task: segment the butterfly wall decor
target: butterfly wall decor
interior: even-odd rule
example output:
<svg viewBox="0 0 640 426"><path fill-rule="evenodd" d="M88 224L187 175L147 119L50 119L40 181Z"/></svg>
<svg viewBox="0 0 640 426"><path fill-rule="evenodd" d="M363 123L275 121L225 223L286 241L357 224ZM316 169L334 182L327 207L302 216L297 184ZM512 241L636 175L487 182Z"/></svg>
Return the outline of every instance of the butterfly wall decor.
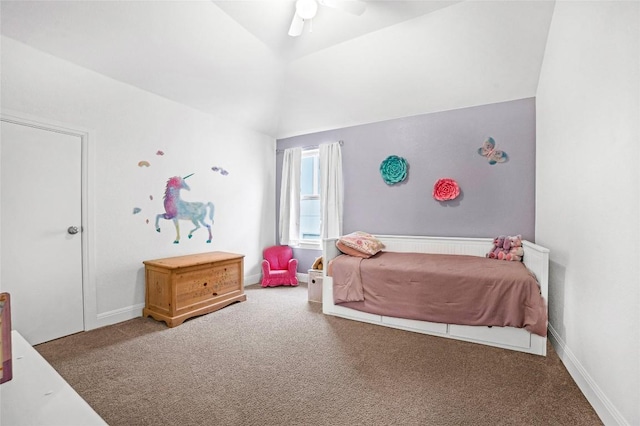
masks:
<svg viewBox="0 0 640 426"><path fill-rule="evenodd" d="M493 165L497 163L501 163L506 162L508 158L507 154L503 151L495 149L495 142L492 137L488 137L483 144L482 147L478 148L477 152L488 160L489 164Z"/></svg>
<svg viewBox="0 0 640 426"><path fill-rule="evenodd" d="M221 175L225 176L229 174L229 172L222 168L218 166L214 166L210 168L215 172L220 172Z"/></svg>

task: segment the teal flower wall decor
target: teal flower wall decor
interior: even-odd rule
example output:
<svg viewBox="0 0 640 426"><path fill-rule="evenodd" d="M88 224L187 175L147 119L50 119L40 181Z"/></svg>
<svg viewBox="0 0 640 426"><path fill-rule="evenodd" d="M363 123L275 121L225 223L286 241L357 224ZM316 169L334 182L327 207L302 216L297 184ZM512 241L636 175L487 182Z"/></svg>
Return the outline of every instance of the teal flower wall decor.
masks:
<svg viewBox="0 0 640 426"><path fill-rule="evenodd" d="M405 180L407 176L408 163L404 158L394 155L393 155L386 158L380 165L380 172L384 182L388 185L393 185L401 182Z"/></svg>

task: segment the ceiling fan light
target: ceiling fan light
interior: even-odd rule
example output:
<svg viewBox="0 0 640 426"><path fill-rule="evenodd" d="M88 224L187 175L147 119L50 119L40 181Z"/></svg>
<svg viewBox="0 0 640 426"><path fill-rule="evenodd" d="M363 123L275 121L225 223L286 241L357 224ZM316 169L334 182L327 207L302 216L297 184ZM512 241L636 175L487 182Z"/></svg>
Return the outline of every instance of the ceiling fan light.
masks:
<svg viewBox="0 0 640 426"><path fill-rule="evenodd" d="M297 15L304 20L308 20L313 18L316 15L318 6L315 0L297 0L296 5L296 15Z"/></svg>

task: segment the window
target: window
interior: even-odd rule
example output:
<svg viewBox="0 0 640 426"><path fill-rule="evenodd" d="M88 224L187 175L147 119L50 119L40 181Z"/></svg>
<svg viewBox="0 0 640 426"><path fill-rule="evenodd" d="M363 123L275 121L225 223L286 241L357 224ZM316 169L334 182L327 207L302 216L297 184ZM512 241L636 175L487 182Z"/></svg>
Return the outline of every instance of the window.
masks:
<svg viewBox="0 0 640 426"><path fill-rule="evenodd" d="M300 232L299 239L301 243L316 243L320 243L321 222L320 178L319 149L305 150L302 153L300 179Z"/></svg>
<svg viewBox="0 0 640 426"><path fill-rule="evenodd" d="M342 231L343 196L341 142L322 144L317 149L305 150L299 147L285 149L283 158L280 200L280 212L278 220L279 242L285 244L316 249L320 248L323 237L331 238L339 236Z"/></svg>

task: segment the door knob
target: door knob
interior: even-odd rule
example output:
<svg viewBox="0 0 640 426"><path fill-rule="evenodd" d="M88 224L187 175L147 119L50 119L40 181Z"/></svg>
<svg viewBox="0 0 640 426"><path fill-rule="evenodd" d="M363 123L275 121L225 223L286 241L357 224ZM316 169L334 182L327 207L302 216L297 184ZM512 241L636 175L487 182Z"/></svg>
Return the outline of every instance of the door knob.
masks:
<svg viewBox="0 0 640 426"><path fill-rule="evenodd" d="M77 234L79 232L79 228L75 226L70 226L67 230L68 233L74 235L72 234Z"/></svg>

